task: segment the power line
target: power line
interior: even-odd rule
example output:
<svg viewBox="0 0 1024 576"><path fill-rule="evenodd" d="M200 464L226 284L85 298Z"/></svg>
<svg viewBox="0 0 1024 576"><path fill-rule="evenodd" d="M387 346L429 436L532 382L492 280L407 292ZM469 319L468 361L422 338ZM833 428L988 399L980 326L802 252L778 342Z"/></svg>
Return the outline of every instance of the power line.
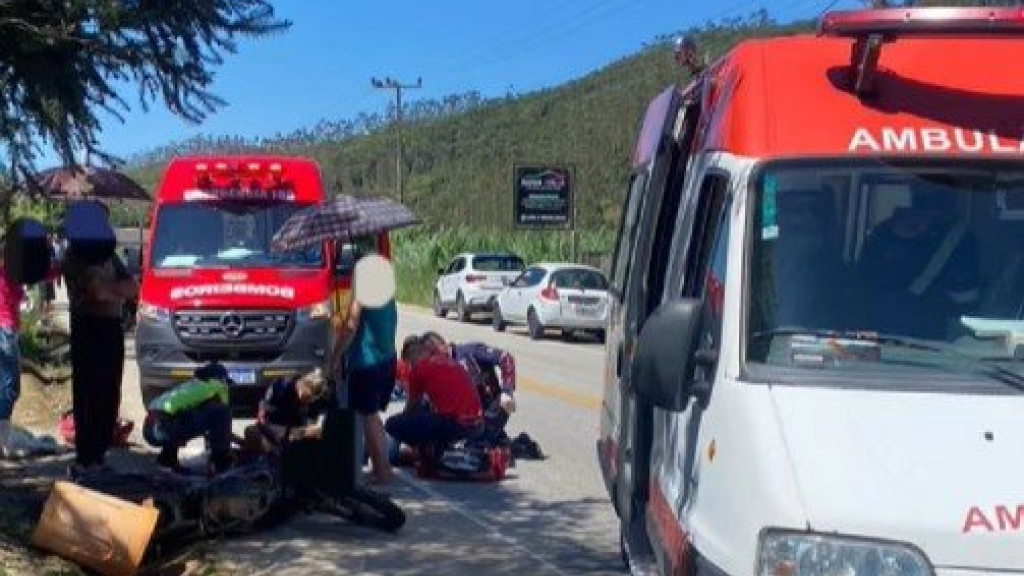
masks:
<svg viewBox="0 0 1024 576"><path fill-rule="evenodd" d="M380 80L374 77L371 80L372 88L394 90L396 95L396 125L397 129L396 148L396 185L399 203L404 203L404 191L402 173L402 122L403 118L402 91L406 89L417 89L422 88L422 78L418 78L416 84L404 84L387 76L384 80Z"/></svg>

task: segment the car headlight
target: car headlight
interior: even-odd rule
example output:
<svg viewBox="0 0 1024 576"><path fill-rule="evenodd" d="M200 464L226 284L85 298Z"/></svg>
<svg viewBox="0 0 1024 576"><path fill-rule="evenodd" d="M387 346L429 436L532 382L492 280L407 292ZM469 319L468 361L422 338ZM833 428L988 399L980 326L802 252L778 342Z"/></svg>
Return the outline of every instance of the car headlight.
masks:
<svg viewBox="0 0 1024 576"><path fill-rule="evenodd" d="M301 309L300 314L303 318L314 319L325 318L329 316L331 312L329 299Z"/></svg>
<svg viewBox="0 0 1024 576"><path fill-rule="evenodd" d="M145 320L155 322L165 322L170 320L170 312L168 309L159 307L145 302L141 302L138 307L137 315L140 320Z"/></svg>
<svg viewBox="0 0 1024 576"><path fill-rule="evenodd" d="M766 531L760 539L757 576L933 576L933 571L927 559L916 549L908 545L893 543L781 531Z"/></svg>

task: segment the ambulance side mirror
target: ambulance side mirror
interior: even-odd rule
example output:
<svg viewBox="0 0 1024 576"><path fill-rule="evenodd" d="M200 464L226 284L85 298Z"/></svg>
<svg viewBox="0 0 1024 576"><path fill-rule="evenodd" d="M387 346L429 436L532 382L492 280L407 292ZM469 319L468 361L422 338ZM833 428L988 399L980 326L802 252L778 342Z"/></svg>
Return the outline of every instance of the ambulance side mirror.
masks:
<svg viewBox="0 0 1024 576"><path fill-rule="evenodd" d="M637 340L635 357L632 363L632 382L640 397L657 407L668 411L679 412L685 409L693 392L693 372L703 304L699 299L688 298L671 301L661 305L646 321Z"/></svg>
<svg viewBox="0 0 1024 576"><path fill-rule="evenodd" d="M352 275L357 259L357 255L351 245L344 245L335 255L335 261L333 269L334 277L341 278Z"/></svg>

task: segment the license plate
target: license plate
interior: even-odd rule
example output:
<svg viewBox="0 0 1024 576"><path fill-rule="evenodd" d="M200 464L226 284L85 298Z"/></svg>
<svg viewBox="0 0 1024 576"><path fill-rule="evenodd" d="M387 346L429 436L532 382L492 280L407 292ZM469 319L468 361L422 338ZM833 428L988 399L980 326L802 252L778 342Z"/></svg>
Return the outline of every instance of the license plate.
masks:
<svg viewBox="0 0 1024 576"><path fill-rule="evenodd" d="M229 371L229 377L237 384L256 384L256 375L255 370L249 369L234 369Z"/></svg>
<svg viewBox="0 0 1024 576"><path fill-rule="evenodd" d="M591 306L582 306L578 305L574 307L575 314L581 316L593 317L598 315L598 311L597 307Z"/></svg>

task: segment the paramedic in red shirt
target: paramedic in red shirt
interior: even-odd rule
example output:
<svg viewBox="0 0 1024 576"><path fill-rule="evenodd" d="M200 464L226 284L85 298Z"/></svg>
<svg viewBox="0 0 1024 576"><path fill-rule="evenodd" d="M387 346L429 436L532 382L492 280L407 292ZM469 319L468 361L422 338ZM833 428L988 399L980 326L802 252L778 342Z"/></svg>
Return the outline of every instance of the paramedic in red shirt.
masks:
<svg viewBox="0 0 1024 576"><path fill-rule="evenodd" d="M475 436L483 432L483 415L480 400L474 383L463 367L451 357L434 354L430 346L419 337L411 336L404 341L401 357L410 365L408 381L408 394L403 412L389 418L386 424L386 431L399 443L407 444L420 450L442 446L455 441ZM430 410L424 410L422 404L424 398L429 402Z"/></svg>

